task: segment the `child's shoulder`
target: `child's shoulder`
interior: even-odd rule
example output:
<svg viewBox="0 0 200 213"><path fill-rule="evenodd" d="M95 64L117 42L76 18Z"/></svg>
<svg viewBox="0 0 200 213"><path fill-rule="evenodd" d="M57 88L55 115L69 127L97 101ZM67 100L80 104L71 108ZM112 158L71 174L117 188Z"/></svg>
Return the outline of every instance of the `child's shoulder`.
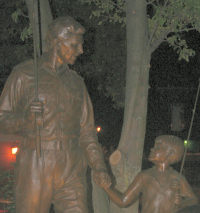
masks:
<svg viewBox="0 0 200 213"><path fill-rule="evenodd" d="M156 167L151 167L153 168L146 169L140 172L147 175L150 174L154 173L156 169L154 168Z"/></svg>
<svg viewBox="0 0 200 213"><path fill-rule="evenodd" d="M169 169L171 177L177 179L181 180L185 180L185 178L182 174L171 167L170 166L170 171Z"/></svg>
<svg viewBox="0 0 200 213"><path fill-rule="evenodd" d="M155 173L156 175L158 171L156 171L158 170L154 167L147 169L140 172L139 174L145 177L150 177L155 176ZM171 178L175 178L181 180L181 179L185 179L183 175L182 175L178 172L172 168L170 167L167 173L165 174L169 173L168 174Z"/></svg>
<svg viewBox="0 0 200 213"><path fill-rule="evenodd" d="M152 168L146 169L140 172L139 175L144 177L148 177L152 176L155 172L155 168L153 166Z"/></svg>

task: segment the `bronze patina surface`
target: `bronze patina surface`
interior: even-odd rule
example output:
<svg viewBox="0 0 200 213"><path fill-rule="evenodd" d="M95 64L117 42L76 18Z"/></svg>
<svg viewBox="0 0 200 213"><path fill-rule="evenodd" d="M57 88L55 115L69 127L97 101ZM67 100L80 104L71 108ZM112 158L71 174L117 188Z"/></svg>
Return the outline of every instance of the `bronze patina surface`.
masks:
<svg viewBox="0 0 200 213"><path fill-rule="evenodd" d="M141 199L141 213L174 213L180 210L180 212L189 212L188 209L194 209L194 212L196 213L199 208L198 206L192 206L197 203L197 199L192 190L190 186L184 177L179 173L174 170L170 165L179 161L180 161L184 151L183 141L179 138L175 136L169 135L163 135L156 138L154 147L152 148L149 156L149 160L155 165L154 167L143 171L138 174L125 192L121 193L114 188L110 187L110 184L102 183L94 176L96 183L103 187L110 197L112 201L121 207L127 207L140 197ZM187 207L186 210L181 211L181 209Z"/></svg>
<svg viewBox="0 0 200 213"><path fill-rule="evenodd" d="M35 101L35 80L33 60L26 61L16 66L11 73L3 90L0 100L0 131L4 133L23 135L23 139L20 146L20 151L17 157L16 178L16 213L48 213L51 203L54 203L55 213L87 213L86 190L86 169L88 164L101 181L109 183L110 179L107 173L101 148L97 141L96 132L94 124L93 109L86 87L81 77L68 67L68 64L73 65L78 55L83 54L83 40L84 28L71 17L60 17L53 21L49 28L47 35L47 43L48 49L38 60L38 95L39 101ZM41 155L39 159L36 153L35 140L36 140L35 129L36 124L35 119L35 113L40 113L40 129Z"/></svg>

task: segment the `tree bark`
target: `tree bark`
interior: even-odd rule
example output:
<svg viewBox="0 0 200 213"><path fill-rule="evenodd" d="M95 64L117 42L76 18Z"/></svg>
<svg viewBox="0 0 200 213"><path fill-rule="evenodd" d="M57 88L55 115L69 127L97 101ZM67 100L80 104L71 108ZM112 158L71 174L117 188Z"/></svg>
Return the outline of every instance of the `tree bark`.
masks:
<svg viewBox="0 0 200 213"><path fill-rule="evenodd" d="M123 127L118 150L113 153L110 158L113 173L116 178L116 188L123 192L125 191L141 168L146 125L147 102L148 94L148 80L149 76L148 74L150 59L150 55L148 43L148 39L146 9L146 0L126 0L127 8L127 12L126 16L127 22L127 64L126 83L125 106ZM113 213L138 213L138 204L131 205L129 208L121 209L112 203L110 206L110 212Z"/></svg>
<svg viewBox="0 0 200 213"><path fill-rule="evenodd" d="M109 213L109 206L110 202L108 197L105 191L95 183L93 179L92 180L92 201L93 205L94 213Z"/></svg>

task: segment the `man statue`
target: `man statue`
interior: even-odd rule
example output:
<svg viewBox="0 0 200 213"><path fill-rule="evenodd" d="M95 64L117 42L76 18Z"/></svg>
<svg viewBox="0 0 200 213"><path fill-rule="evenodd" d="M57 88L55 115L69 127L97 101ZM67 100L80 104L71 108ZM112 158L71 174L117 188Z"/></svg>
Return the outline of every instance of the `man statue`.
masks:
<svg viewBox="0 0 200 213"><path fill-rule="evenodd" d="M55 213L87 213L86 188L86 170L88 163L100 181L110 183L110 179L107 173L101 148L97 141L96 133L94 125L93 110L92 105L83 80L73 71L69 69L68 64L72 65L78 56L84 52L82 47L83 41L84 28L71 17L60 17L53 21L49 28L47 35L47 50L38 61L38 97L39 101L35 100L35 80L33 60L26 61L16 66L13 70L6 83L0 99L0 131L6 133L14 133L21 134L23 138L17 158L16 175L16 213L48 213L52 202L54 205ZM40 126L41 157L37 155L36 148L36 124ZM39 119L35 118L35 113L39 114Z"/></svg>

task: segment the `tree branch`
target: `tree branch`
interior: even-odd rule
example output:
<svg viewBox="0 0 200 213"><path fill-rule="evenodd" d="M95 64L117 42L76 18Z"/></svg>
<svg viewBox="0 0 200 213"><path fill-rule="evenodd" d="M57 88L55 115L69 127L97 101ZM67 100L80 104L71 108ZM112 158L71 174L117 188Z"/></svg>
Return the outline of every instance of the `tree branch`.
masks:
<svg viewBox="0 0 200 213"><path fill-rule="evenodd" d="M21 13L20 15L26 18L28 18L30 17L22 12Z"/></svg>
<svg viewBox="0 0 200 213"><path fill-rule="evenodd" d="M151 46L151 43L156 32L158 28L159 24L160 23L157 23L150 37L149 41L148 46ZM170 0L167 0L163 6L161 11L160 12L161 15L164 9L167 5L169 1Z"/></svg>
<svg viewBox="0 0 200 213"><path fill-rule="evenodd" d="M153 50L154 52L157 47L158 49L158 47L161 43L167 39L167 35L171 32L167 31L164 31L166 32L163 32L159 39L156 39L154 43L153 41L150 46L150 50L152 54Z"/></svg>
<svg viewBox="0 0 200 213"><path fill-rule="evenodd" d="M118 4L112 1L112 4L117 7L117 8L121 10L121 8L122 7L118 6Z"/></svg>
<svg viewBox="0 0 200 213"><path fill-rule="evenodd" d="M177 32L181 32L180 33L182 32L195 30L197 29L193 27L191 28L185 28Z"/></svg>
<svg viewBox="0 0 200 213"><path fill-rule="evenodd" d="M147 5L149 5L154 4L155 0L149 0L148 2L147 0Z"/></svg>
<svg viewBox="0 0 200 213"><path fill-rule="evenodd" d="M158 47L163 41L167 40L167 35L172 32L173 32L172 28L169 28L171 29L164 31L166 32L160 33L162 34L159 39L156 39L155 42L152 42L150 48L151 54L157 47L158 49ZM196 30L195 28L185 28L181 30L176 33L180 33L182 32Z"/></svg>

